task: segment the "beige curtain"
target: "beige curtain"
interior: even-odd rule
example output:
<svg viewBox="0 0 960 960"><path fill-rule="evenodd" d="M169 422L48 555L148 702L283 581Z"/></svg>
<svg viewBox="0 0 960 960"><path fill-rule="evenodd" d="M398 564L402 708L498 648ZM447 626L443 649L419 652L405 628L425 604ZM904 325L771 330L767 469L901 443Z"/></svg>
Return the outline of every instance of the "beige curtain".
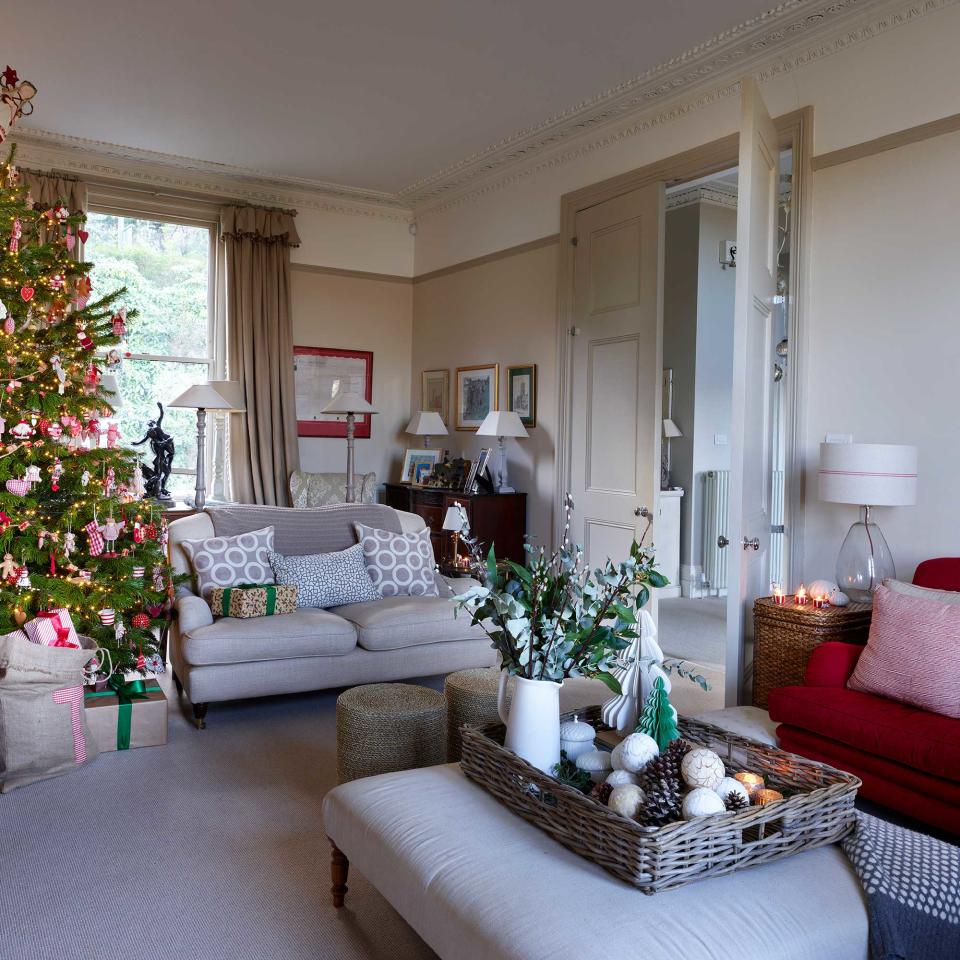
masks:
<svg viewBox="0 0 960 960"><path fill-rule="evenodd" d="M87 209L87 187L86 183L67 176L51 174L20 168L20 173L24 184L29 190L34 202L39 204L46 210L60 202L64 203L70 213L85 213ZM72 255L74 259L80 258L82 245L79 241L74 247ZM45 237L46 229L41 227L41 238Z"/></svg>
<svg viewBox="0 0 960 960"><path fill-rule="evenodd" d="M230 458L234 498L241 502L275 505L290 505L288 477L299 465L295 405L291 301L290 248L300 244L292 213L261 208L230 206L221 209L221 229L226 248L228 375L243 382L246 396L246 414L231 417Z"/></svg>

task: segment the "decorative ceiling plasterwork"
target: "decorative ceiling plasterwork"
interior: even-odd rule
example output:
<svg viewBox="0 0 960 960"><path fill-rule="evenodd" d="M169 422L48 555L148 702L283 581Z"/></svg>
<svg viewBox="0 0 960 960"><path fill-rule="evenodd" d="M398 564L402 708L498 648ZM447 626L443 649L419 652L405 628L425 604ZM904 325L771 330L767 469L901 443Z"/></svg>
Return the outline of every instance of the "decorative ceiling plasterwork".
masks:
<svg viewBox="0 0 960 960"><path fill-rule="evenodd" d="M700 203L727 208L736 209L738 200L738 192L735 184L715 183L710 185L697 186L667 194L665 206L668 211Z"/></svg>
<svg viewBox="0 0 960 960"><path fill-rule="evenodd" d="M902 0L788 0L771 11L723 33L653 69L528 130L519 133L392 194L317 181L278 177L266 172L152 152L33 129L17 131L21 163L91 177L130 183L158 193L166 191L219 197L267 205L311 209L403 222L436 214L546 170L564 164L681 117L737 92L739 77L752 74L762 81L804 66L935 11L960 2L956 0L920 0L907 4Z"/></svg>

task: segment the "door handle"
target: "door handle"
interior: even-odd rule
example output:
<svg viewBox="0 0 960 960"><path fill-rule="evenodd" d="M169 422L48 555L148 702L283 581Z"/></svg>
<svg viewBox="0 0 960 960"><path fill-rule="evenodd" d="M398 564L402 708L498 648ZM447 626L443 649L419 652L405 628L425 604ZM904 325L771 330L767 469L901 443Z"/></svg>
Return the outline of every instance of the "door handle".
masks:
<svg viewBox="0 0 960 960"><path fill-rule="evenodd" d="M646 506L635 508L634 513L636 517L650 518L651 514L649 510Z"/></svg>
<svg viewBox="0 0 960 960"><path fill-rule="evenodd" d="M729 541L727 537L723 535L719 535L717 539L717 546L722 549L727 547L729 545Z"/></svg>
<svg viewBox="0 0 960 960"><path fill-rule="evenodd" d="M760 547L759 538L755 537L751 539L744 537L742 542L744 550L748 550L751 548L755 551L759 551Z"/></svg>

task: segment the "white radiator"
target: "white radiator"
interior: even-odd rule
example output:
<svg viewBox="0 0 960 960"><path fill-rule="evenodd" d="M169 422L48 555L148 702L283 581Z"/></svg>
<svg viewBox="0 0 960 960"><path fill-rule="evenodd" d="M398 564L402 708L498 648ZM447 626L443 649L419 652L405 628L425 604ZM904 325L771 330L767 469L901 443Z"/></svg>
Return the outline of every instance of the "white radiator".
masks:
<svg viewBox="0 0 960 960"><path fill-rule="evenodd" d="M785 482L783 470L774 470L772 477L771 543L770 562L770 576L771 584L776 584L783 588L784 575L783 560L784 536L784 510Z"/></svg>
<svg viewBox="0 0 960 960"><path fill-rule="evenodd" d="M728 508L729 470L707 471L703 476L703 537L702 541L704 584L710 592L727 590L727 556L729 548L719 548L718 538L728 536Z"/></svg>

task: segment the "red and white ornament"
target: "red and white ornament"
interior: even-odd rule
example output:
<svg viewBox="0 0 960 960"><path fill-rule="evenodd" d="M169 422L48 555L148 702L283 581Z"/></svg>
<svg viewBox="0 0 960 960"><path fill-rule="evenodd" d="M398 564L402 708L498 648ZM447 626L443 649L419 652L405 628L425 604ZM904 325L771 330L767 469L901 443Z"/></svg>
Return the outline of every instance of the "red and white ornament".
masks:
<svg viewBox="0 0 960 960"><path fill-rule="evenodd" d="M86 350L92 350L94 346L93 341L87 333L85 328L78 328L77 337L81 347Z"/></svg>
<svg viewBox="0 0 960 960"><path fill-rule="evenodd" d="M32 425L22 419L9 431L17 440L24 440L34 435L35 431Z"/></svg>
<svg viewBox="0 0 960 960"><path fill-rule="evenodd" d="M112 608L104 608L99 611L98 614L100 620L103 625L108 626L114 625L116 618L116 611Z"/></svg>
<svg viewBox="0 0 960 960"><path fill-rule="evenodd" d="M8 248L11 253L18 253L20 240L22 235L22 224L19 219L15 219L12 226L11 233L11 238L9 242Z"/></svg>
<svg viewBox="0 0 960 960"><path fill-rule="evenodd" d="M134 628L141 629L145 629L150 626L151 620L147 614L142 612L138 612L131 618L131 624Z"/></svg>

